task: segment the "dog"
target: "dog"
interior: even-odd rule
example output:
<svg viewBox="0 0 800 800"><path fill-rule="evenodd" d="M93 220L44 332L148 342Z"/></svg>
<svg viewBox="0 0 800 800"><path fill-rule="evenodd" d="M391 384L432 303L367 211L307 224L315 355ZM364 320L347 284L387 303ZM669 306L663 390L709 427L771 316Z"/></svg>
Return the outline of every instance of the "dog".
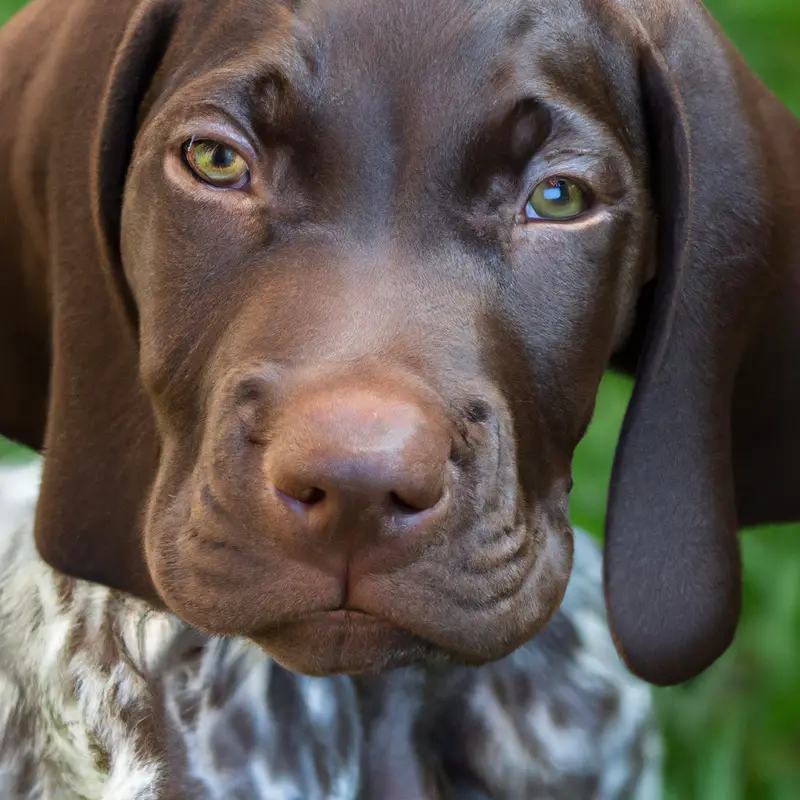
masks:
<svg viewBox="0 0 800 800"><path fill-rule="evenodd" d="M800 439L798 347L797 120L761 85L696 0L568 0L564 2L201 0L77 0L69 5L36 0L0 34L0 230L2 290L0 433L46 453L34 538L42 559L61 573L123 591L211 635L245 637L290 670L310 675L363 674L416 664L483 664L507 657L544 628L562 602L574 554L568 512L572 452L589 424L601 375L609 365L635 372L635 387L615 459L603 558L608 620L616 646L631 671L654 684L673 684L697 675L725 651L735 631L741 602L738 525L797 519L800 502L791 465Z"/></svg>

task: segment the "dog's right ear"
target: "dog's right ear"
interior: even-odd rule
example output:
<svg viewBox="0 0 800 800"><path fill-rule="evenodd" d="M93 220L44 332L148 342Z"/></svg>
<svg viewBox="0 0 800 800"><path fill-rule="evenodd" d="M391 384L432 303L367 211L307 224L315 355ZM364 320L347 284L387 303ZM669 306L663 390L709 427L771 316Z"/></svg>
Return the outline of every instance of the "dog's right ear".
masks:
<svg viewBox="0 0 800 800"><path fill-rule="evenodd" d="M762 327L769 301L800 258L795 230L800 219L795 180L800 162L798 123L758 81L696 0L649 3L629 0L638 13L627 21L638 50L642 113L648 127L653 201L658 219L658 253L654 291L640 353L633 396L626 415L612 475L605 548L605 575L609 620L617 647L632 671L655 684L672 684L691 678L712 663L731 643L739 617L741 592L737 510L749 507L744 485L735 479L734 442L740 434L734 396L745 362ZM774 351L762 355L773 386L782 379ZM786 498L797 484L796 470L779 476ZM780 416L780 407L764 405L760 412ZM786 402L782 424L789 428Z"/></svg>
<svg viewBox="0 0 800 800"><path fill-rule="evenodd" d="M35 531L41 557L60 571L158 601L144 559L140 530L148 494L157 466L159 448L153 414L139 377L136 314L122 275L119 254L120 216L126 176L147 93L170 45L182 0L76 0L70 3L38 3L26 10L0 45L5 73L11 76L11 92L0 95L0 116L13 120L11 147L18 154L9 194L41 226L42 238L33 237L30 225L20 230L11 244L12 262L3 267L23 274L31 289L47 300L46 335L51 341L48 406L44 470Z"/></svg>

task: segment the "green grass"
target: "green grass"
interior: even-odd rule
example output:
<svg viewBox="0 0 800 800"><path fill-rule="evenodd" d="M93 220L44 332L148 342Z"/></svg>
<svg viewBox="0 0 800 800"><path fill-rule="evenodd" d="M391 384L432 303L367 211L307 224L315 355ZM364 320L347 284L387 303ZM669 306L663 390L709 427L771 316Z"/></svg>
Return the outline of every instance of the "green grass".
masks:
<svg viewBox="0 0 800 800"><path fill-rule="evenodd" d="M742 537L745 572L745 608L742 624L733 647L716 665L690 685L657 692L659 707L667 742L667 783L669 800L797 800L800 796L800 525L746 532ZM796 113L800 113L800 0L710 0L706 3L753 68ZM614 447L630 389L629 381L609 375L602 387L593 423L576 456L573 520L599 536L602 531L609 476ZM18 0L0 0L0 22L23 3ZM0 439L0 458L19 457L20 452Z"/></svg>
<svg viewBox="0 0 800 800"><path fill-rule="evenodd" d="M18 9L26 3L20 0L0 0L0 24L1 24Z"/></svg>

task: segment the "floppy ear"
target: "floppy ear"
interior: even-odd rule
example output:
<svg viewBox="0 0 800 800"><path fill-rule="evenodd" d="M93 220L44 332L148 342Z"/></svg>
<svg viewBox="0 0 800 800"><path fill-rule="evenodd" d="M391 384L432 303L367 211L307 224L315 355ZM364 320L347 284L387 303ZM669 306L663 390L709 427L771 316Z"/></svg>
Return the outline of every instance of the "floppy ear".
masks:
<svg viewBox="0 0 800 800"><path fill-rule="evenodd" d="M177 14L177 2L162 0L108 5L90 0L78 3L62 25L57 55L52 59L46 101L53 105L51 149L49 266L52 285L52 340L53 356L44 472L35 530L37 546L44 559L62 572L120 589L158 602L146 567L140 531L147 494L157 466L158 444L152 413L139 380L134 309L121 276L119 257L119 228L125 179L143 99L165 52Z"/></svg>
<svg viewBox="0 0 800 800"><path fill-rule="evenodd" d="M688 680L711 664L731 644L742 603L732 436L732 407L737 375L764 316L767 300L787 274L785 236L799 221L786 199L796 192L797 123L750 72L697 1L650 3L632 25L640 50L641 94L652 159L651 179L659 240L655 283L632 396L615 459L609 503L605 550L605 587L610 622L616 645L631 671L653 683L665 685Z"/></svg>

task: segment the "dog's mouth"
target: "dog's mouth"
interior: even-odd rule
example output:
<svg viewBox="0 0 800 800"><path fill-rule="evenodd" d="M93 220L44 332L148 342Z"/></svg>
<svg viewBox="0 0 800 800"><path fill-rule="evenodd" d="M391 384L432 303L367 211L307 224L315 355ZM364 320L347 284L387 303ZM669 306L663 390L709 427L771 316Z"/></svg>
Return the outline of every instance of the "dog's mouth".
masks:
<svg viewBox="0 0 800 800"><path fill-rule="evenodd" d="M167 605L184 620L213 634L247 636L288 669L311 675L374 673L411 664L444 662L477 665L504 657L530 639L546 624L561 602L571 568L572 534L565 518L552 518L539 512L536 524L520 524L514 530L475 528L449 533L414 557L391 561L393 542L376 543L357 552L349 563L335 566L314 554L301 560L276 544L265 553L263 534L254 542L248 531L226 528L215 532L209 547L207 535L191 537L174 528L152 529L159 541L153 566L159 590ZM391 555L383 559L382 548Z"/></svg>

